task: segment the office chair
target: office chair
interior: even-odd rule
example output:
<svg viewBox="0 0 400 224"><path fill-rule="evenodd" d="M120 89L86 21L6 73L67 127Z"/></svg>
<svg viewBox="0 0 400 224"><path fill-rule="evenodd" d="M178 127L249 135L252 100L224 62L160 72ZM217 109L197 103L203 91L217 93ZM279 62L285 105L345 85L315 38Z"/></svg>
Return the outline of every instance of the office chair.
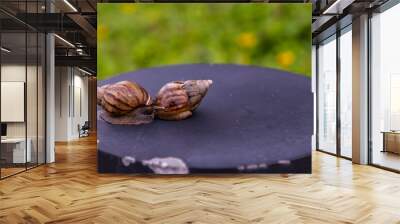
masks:
<svg viewBox="0 0 400 224"><path fill-rule="evenodd" d="M89 134L90 124L89 126L89 121L85 121L84 126L83 124L81 128L79 124L78 126L79 136L79 138L83 137L87 137Z"/></svg>

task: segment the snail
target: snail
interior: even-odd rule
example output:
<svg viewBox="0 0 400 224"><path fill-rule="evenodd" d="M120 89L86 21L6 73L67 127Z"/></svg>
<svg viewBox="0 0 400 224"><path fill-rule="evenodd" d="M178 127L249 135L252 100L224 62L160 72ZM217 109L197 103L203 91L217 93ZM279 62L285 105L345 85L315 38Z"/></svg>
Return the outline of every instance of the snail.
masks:
<svg viewBox="0 0 400 224"><path fill-rule="evenodd" d="M97 102L101 105L103 109L100 113L100 117L107 122L114 124L137 124L150 123L154 117L153 110L151 106L151 98L145 89L135 82L126 81L122 81L117 83L103 86L98 88Z"/></svg>
<svg viewBox="0 0 400 224"><path fill-rule="evenodd" d="M209 88L212 83L212 80L189 80L185 81L176 81L170 82L164 85L160 90L157 95L156 99L154 103L154 107L156 115L159 119L168 120L182 120L187 118L191 116L193 112L199 105L201 101L206 94Z"/></svg>
<svg viewBox="0 0 400 224"><path fill-rule="evenodd" d="M102 105L102 101L104 96L105 89L109 87L110 85L111 84L107 84L105 85L104 85L100 87L97 88L97 103L98 105Z"/></svg>

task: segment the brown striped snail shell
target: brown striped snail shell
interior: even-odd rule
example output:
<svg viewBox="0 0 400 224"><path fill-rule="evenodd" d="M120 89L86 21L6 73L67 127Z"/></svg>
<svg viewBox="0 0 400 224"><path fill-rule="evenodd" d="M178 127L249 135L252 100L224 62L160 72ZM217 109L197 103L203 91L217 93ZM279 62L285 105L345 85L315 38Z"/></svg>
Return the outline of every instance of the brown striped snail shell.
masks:
<svg viewBox="0 0 400 224"><path fill-rule="evenodd" d="M110 123L115 124L135 124L148 123L152 121L154 117L153 111L151 107L151 97L143 87L138 84L134 82L128 81L122 81L117 83L106 86L103 86L98 89L98 101L101 105L104 110L100 113L100 117L104 120Z"/></svg>
<svg viewBox="0 0 400 224"><path fill-rule="evenodd" d="M111 84L107 84L100 87L97 87L97 103L98 105L102 105L102 101L104 96L105 89L109 87L110 85Z"/></svg>
<svg viewBox="0 0 400 224"><path fill-rule="evenodd" d="M193 111L198 107L201 101L206 94L209 88L212 83L212 80L189 80L185 81L176 81L170 82L166 84L162 87L158 93L155 101L154 106L156 112L156 116L161 119L168 120L180 120L185 119L191 116Z"/></svg>
<svg viewBox="0 0 400 224"><path fill-rule="evenodd" d="M126 81L121 81L105 88L102 99L102 105L105 111L115 116L120 116L128 113L138 108L138 107L147 106L151 104L151 98L145 89L138 84L134 82Z"/></svg>

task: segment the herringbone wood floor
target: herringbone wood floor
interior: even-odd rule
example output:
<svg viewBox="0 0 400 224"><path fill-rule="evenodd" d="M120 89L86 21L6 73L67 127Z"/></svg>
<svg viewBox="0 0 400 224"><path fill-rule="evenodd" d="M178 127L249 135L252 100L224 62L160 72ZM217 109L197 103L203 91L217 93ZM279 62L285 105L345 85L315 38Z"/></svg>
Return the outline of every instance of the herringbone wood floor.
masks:
<svg viewBox="0 0 400 224"><path fill-rule="evenodd" d="M400 223L400 175L368 166L353 165L348 161L318 152L313 153L313 175L241 175L174 177L153 177L118 175L101 175L96 173L96 143L94 137L66 144L57 144L57 163L40 167L7 179L0 181L0 223L158 223L293 223L369 223L373 224Z"/></svg>

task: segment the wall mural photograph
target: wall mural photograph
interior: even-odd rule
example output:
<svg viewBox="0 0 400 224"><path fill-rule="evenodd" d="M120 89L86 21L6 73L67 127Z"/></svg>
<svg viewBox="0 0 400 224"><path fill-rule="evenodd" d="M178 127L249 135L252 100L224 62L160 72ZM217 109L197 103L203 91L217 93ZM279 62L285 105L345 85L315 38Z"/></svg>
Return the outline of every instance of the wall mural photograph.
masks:
<svg viewBox="0 0 400 224"><path fill-rule="evenodd" d="M97 101L98 171L102 173L173 174L234 173L311 173L311 138L313 131L313 96L311 90L311 4L117 4L98 4L98 78Z"/></svg>

